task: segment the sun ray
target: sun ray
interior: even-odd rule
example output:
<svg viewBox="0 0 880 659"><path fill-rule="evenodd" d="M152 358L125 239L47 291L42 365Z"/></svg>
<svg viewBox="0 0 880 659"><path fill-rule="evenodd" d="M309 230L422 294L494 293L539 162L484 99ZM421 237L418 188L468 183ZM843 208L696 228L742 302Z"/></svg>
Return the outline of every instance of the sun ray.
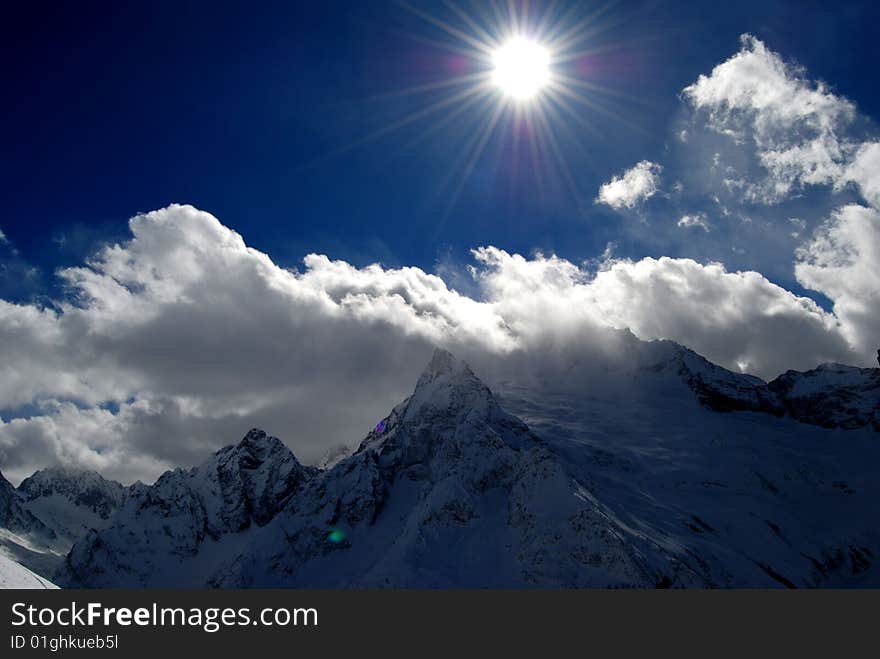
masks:
<svg viewBox="0 0 880 659"><path fill-rule="evenodd" d="M479 51L483 51L488 54L491 52L491 47L472 36L442 20L436 18L430 14L414 7L403 0L397 0L398 4L412 13L426 21L443 30L452 36L456 37L469 44Z"/></svg>
<svg viewBox="0 0 880 659"><path fill-rule="evenodd" d="M629 46L619 43L602 43L598 35L624 19L610 10L618 3L610 1L587 12L575 4L564 8L558 0L535 5L528 0L496 0L464 6L457 0L445 0L430 12L405 0L396 0L400 8L429 26L426 34L408 31L401 34L418 44L453 54L459 61L447 71L454 74L369 96L369 102L407 98L407 103L421 106L384 124L363 137L330 153L328 158L403 131L407 140L394 151L394 158L442 134L453 154L450 172L437 182L437 189L446 195L438 225L444 224L481 162L504 164L513 191L525 177L530 177L543 204L551 185L561 185L582 209L587 196L580 188L566 155L592 166L595 157L582 144L585 135L607 143L608 133L594 118L608 118L630 130L645 133L645 129L622 114L617 106L621 101L644 107L650 101L599 82L581 62ZM487 160L489 143L494 143L493 159ZM425 128L415 131L410 127L423 124Z"/></svg>
<svg viewBox="0 0 880 659"><path fill-rule="evenodd" d="M550 144L552 153L555 157L557 165L570 192L576 201L579 208L583 207L582 197L579 193L573 177L563 155L555 135L547 119L544 104L538 104L536 111L539 127L542 128L547 140Z"/></svg>
<svg viewBox="0 0 880 659"><path fill-rule="evenodd" d="M471 108L480 103L485 101L495 94L487 89L481 89L478 94L474 95L440 119L429 126L416 137L412 139L397 152L400 154L405 153L420 144L425 142L430 137L452 123L455 119L464 114Z"/></svg>
<svg viewBox="0 0 880 659"><path fill-rule="evenodd" d="M646 135L651 135L648 131L641 126L624 118L618 113L612 112L594 100L560 83L551 83L553 91L562 94L619 123L633 130Z"/></svg>
<svg viewBox="0 0 880 659"><path fill-rule="evenodd" d="M455 206L463 188L467 181L495 128L505 108L504 104L498 103L493 113L480 132L461 173L458 183L455 188L450 197L442 217L442 222L438 224L438 229L447 218L449 214Z"/></svg>
<svg viewBox="0 0 880 659"><path fill-rule="evenodd" d="M485 71L453 77L412 86L372 95L363 99L367 101L371 101L416 95L444 89L451 87L469 85L471 86L486 82L489 76Z"/></svg>
<svg viewBox="0 0 880 659"><path fill-rule="evenodd" d="M438 101L382 127L350 144L333 151L328 156L334 156L346 151L357 148L422 119L434 114L447 107L451 106L483 91L481 86L476 85Z"/></svg>
<svg viewBox="0 0 880 659"><path fill-rule="evenodd" d="M452 0L445 0L444 4L464 22L471 30L475 32L482 41L486 44L492 44L494 40L492 36L464 11Z"/></svg>

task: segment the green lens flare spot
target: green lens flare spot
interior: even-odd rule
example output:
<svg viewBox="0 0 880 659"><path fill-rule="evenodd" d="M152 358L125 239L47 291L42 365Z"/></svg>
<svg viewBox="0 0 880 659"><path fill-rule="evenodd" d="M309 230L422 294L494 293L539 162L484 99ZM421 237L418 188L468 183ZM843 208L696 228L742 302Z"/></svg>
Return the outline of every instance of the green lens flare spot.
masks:
<svg viewBox="0 0 880 659"><path fill-rule="evenodd" d="M333 528L329 533L327 537L328 540L333 543L340 543L345 540L345 533L341 529Z"/></svg>

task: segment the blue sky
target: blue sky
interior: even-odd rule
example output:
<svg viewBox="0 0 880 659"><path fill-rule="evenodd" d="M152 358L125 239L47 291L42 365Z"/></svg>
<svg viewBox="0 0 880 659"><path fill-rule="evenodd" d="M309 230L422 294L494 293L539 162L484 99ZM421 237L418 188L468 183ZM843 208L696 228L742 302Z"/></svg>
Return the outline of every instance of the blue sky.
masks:
<svg viewBox="0 0 880 659"><path fill-rule="evenodd" d="M19 270L9 269L1 290L7 298L23 299L52 285L54 268L79 262L102 241L127 237L127 218L177 201L211 212L281 264L293 266L312 250L361 265L374 261L433 269L439 260L466 261L469 248L490 244L523 254L538 249L578 261L600 254L608 241L617 240L619 254L637 257L671 250L622 229L619 215L590 203L601 183L638 160L662 160L681 109L680 90L735 51L739 35L748 31L848 97L868 116L880 115L880 97L873 72L878 56L874 3L762 2L658 2L562 4L557 13L588 16L603 8L584 47L597 53L598 64L589 75L605 113L583 108L583 119L595 132L574 125L560 142L581 202L551 171L544 195L533 175L509 172L509 133L502 130L484 151L453 205L449 199L461 173L455 170L457 150L470 137L469 122L481 121L483 109L475 110L408 147L445 116L443 111L350 149L356 142L437 99L437 95L383 96L448 76L455 58L432 42L456 43L454 39L394 2L250 3L61 3L49 8L25 4L8 11L1 29L5 96L0 177L5 191L0 226L24 262L41 270L39 282L22 283ZM442 20L457 20L441 3L413 3Z"/></svg>
<svg viewBox="0 0 880 659"><path fill-rule="evenodd" d="M513 103L488 81L490 59L474 49L511 25L506 3L413 3L386 2L256 3L63 3L7 9L0 31L4 95L0 171L0 467L14 482L48 464L77 464L125 481L149 480L169 467L194 464L256 425L282 438L308 463L336 444L353 445L407 394L436 345L467 359L486 380L505 372L524 378L569 377L573 364L588 374L597 354L626 361L610 347L624 328L644 340L672 339L728 369L770 379L789 369L807 370L827 361L874 367L880 339L880 161L877 9L869 2L707 2L531 3L524 36L547 41L552 81L527 105ZM544 34L534 28L542 15L551 20Z"/></svg>

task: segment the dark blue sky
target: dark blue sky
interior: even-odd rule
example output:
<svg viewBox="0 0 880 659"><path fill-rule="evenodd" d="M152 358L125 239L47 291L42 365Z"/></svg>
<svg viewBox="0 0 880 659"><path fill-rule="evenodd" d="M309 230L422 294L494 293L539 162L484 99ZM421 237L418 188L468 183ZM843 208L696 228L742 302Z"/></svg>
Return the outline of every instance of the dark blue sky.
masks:
<svg viewBox="0 0 880 659"><path fill-rule="evenodd" d="M462 172L460 153L486 112L475 108L437 127L454 105L369 141L362 139L443 97L442 93L397 96L393 92L435 81L470 66L434 42L453 40L395 3L326 1L302 3L159 2L149 3L25 3L4 10L0 38L3 91L0 173L3 193L0 227L19 254L9 260L38 266L42 274L26 285L14 267L4 269L0 290L6 298L27 297L50 285L53 268L78 262L102 241L127 236L126 218L177 201L208 210L282 265L296 265L306 252L317 251L361 265L374 261L433 269L437 261L465 259L469 248L489 244L524 253L540 248L578 261L595 255L619 233L619 216L590 203L601 183L640 159L661 159L680 107L679 91L737 50L739 34L750 32L855 102L866 116L880 117L880 92L876 84L878 10L869 2L623 2L612 4L592 23L587 48L596 53L589 81L602 89L594 96L605 112L581 108L585 127L573 124L560 131L560 147L573 178L574 193L559 178L540 185L524 166L513 172L508 130L499 130L450 205ZM637 257L652 251L629 233L620 251ZM413 3L443 20L455 18L440 3ZM578 3L570 9L584 17L606 4Z"/></svg>

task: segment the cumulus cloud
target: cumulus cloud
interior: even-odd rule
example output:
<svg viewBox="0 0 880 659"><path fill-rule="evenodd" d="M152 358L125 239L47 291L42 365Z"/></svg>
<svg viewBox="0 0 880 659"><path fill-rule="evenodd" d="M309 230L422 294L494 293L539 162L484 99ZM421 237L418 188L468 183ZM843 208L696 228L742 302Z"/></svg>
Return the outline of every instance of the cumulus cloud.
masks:
<svg viewBox="0 0 880 659"><path fill-rule="evenodd" d="M757 272L727 272L723 265L716 263L702 265L692 260L664 258L619 262L597 275L590 285L595 305L607 322L619 327L628 327L642 339L669 338L688 346L733 370L750 372L769 378L788 368L809 368L823 361L867 361L853 352L841 334L837 319L808 298L800 297L774 284Z"/></svg>
<svg viewBox="0 0 880 659"><path fill-rule="evenodd" d="M606 204L616 209L626 208L633 209L642 202L657 193L660 183L661 165L649 161L643 160L627 171L623 175L614 177L600 187L596 202Z"/></svg>
<svg viewBox="0 0 880 659"><path fill-rule="evenodd" d="M880 199L880 143L861 140L853 127L858 116L855 105L847 99L831 92L824 83L810 81L801 67L785 61L761 41L749 35L743 35L739 52L683 90L683 96L696 110L706 112L708 126L717 132L729 136L738 144L751 144L765 175L758 180L726 174L728 187L733 186L748 200L770 204L777 204L805 186L828 185L838 189L855 182L866 201L877 207Z"/></svg>
<svg viewBox="0 0 880 659"><path fill-rule="evenodd" d="M4 244L8 242L8 241L5 234L1 228L0 231L0 244Z"/></svg>
<svg viewBox="0 0 880 659"><path fill-rule="evenodd" d="M752 273L730 273L718 264L703 265L687 259L604 260L597 271L554 256L524 257L491 247L476 250L472 273L478 295L470 298L449 288L444 279L415 268L357 267L319 255L306 256L302 272L281 268L212 216L187 206L173 206L131 219L131 240L105 248L81 266L61 271L70 296L48 307L0 302L0 464L13 480L49 463L81 464L125 480L154 478L165 467L197 463L210 451L231 442L255 424L286 439L301 459L314 462L331 445L356 442L391 406L408 394L433 345L440 343L485 365L521 357L544 363L560 353L590 355L610 327L629 328L643 339L672 338L727 366L771 376L788 367L810 367L823 360L849 361L855 357L835 316ZM810 261L823 266L819 246Z"/></svg>
<svg viewBox="0 0 880 659"><path fill-rule="evenodd" d="M880 214L877 210L857 205L847 205L837 210L834 214L797 253L798 259L795 270L798 281L806 287L821 292L834 301L834 312L841 322L844 335L855 348L866 355L880 347Z"/></svg>

